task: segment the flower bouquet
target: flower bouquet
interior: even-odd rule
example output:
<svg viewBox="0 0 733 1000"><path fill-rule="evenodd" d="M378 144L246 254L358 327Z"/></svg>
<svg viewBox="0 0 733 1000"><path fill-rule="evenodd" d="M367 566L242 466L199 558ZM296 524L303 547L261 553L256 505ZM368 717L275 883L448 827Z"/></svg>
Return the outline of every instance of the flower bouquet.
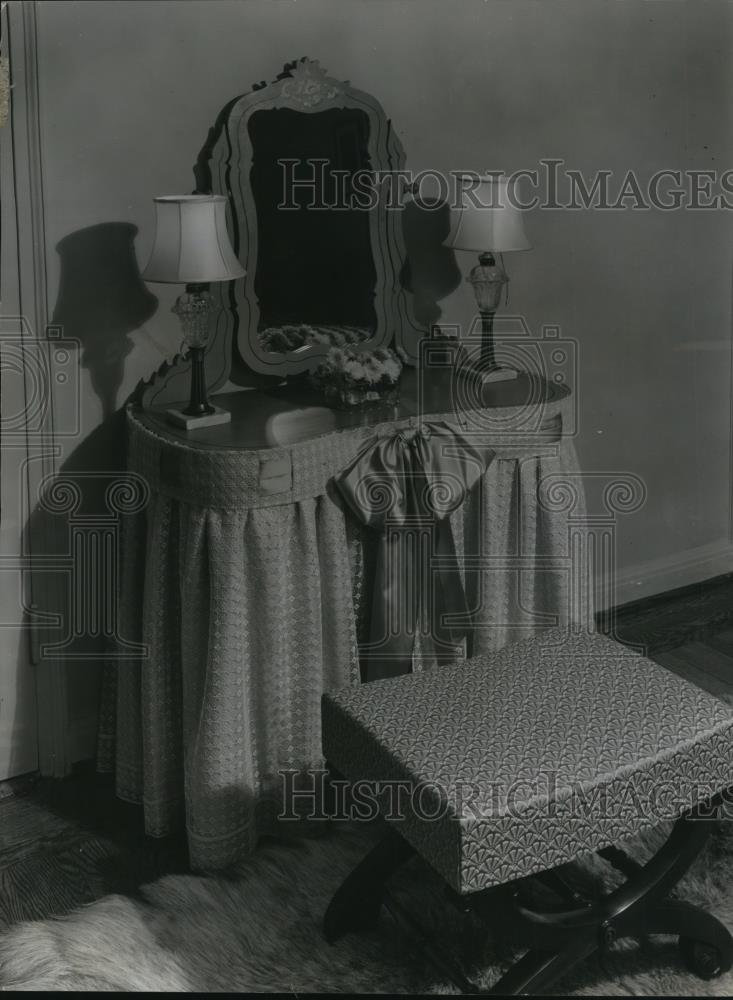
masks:
<svg viewBox="0 0 733 1000"><path fill-rule="evenodd" d="M359 407L370 403L383 402L396 403L399 398L399 382L403 365L398 354L387 348L380 348L372 352L358 353L347 348L334 347L330 349L323 361L310 375L311 383L324 394L329 404L344 409Z"/></svg>

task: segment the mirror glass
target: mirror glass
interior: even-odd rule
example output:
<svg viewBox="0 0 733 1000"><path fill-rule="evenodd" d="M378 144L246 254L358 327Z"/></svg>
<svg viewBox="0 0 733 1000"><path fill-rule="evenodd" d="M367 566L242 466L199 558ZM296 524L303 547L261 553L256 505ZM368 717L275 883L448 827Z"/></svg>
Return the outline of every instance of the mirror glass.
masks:
<svg viewBox="0 0 733 1000"><path fill-rule="evenodd" d="M369 119L361 109L332 109L313 114L282 108L258 111L248 120L249 137L252 145L251 190L256 209L258 244L254 289L259 310L258 335L265 350L292 352L307 338L303 326L327 336L339 329L348 341L368 340L376 329L377 319L374 302L377 278L371 242L369 213L354 204L351 179L356 171L371 169L368 151Z"/></svg>

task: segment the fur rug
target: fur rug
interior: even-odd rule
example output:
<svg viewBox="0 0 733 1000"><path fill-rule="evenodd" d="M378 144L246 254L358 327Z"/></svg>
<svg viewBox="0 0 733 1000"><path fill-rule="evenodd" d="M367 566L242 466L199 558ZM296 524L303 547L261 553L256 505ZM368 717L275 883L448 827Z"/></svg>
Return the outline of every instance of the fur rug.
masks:
<svg viewBox="0 0 733 1000"><path fill-rule="evenodd" d="M348 827L321 838L264 844L231 878L169 876L141 889L136 899L111 895L61 918L17 925L0 938L0 989L237 992L458 992L437 974L385 912L376 930L360 936L349 935L332 947L324 942L319 926L332 892L369 847L374 836ZM659 938L637 944L627 942L575 969L557 992L591 995L732 995L733 972L711 982L700 981L682 967L674 941ZM487 989L515 957L506 941L492 940L474 916L460 914L443 899L441 881L416 858L399 874L395 888L402 901L454 950L470 977ZM684 897L711 910L733 929L733 823L724 823L679 889ZM581 883L598 874L610 885L606 864L594 858L582 867L574 866L570 875ZM628 850L642 861L664 837L657 833L634 842Z"/></svg>

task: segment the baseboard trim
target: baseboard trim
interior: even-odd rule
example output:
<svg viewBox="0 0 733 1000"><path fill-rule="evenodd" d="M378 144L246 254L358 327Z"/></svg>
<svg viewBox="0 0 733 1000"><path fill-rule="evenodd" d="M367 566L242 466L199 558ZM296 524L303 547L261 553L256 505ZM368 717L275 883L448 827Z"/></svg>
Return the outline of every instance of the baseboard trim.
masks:
<svg viewBox="0 0 733 1000"><path fill-rule="evenodd" d="M729 586L733 583L733 571L667 591L641 598L619 605L614 606L614 611L617 617L635 614L640 611L645 611L667 604L671 601L696 596L703 592L712 591L718 587Z"/></svg>
<svg viewBox="0 0 733 1000"><path fill-rule="evenodd" d="M718 542L685 551L676 555L646 562L617 573L611 600L604 605L598 598L609 590L596 581L597 609L603 611L613 607L617 609L636 602L657 596L667 597L671 591L675 591L733 573L733 544L726 538Z"/></svg>
<svg viewBox="0 0 733 1000"><path fill-rule="evenodd" d="M29 794L35 787L40 778L40 773L36 770L25 774L20 775L0 781L0 804L5 800L21 797Z"/></svg>

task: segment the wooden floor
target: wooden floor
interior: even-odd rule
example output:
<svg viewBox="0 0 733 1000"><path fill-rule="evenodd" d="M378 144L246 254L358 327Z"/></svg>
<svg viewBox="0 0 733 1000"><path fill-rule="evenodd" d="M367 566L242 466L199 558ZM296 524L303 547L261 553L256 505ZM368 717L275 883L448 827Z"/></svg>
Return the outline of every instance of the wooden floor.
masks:
<svg viewBox="0 0 733 1000"><path fill-rule="evenodd" d="M0 928L21 920L38 919L64 912L113 892L134 894L138 887L164 874L188 871L188 860L184 836L157 841L144 835L140 810L117 800L110 779L87 771L63 780L39 779L25 795L0 800Z"/></svg>
<svg viewBox="0 0 733 1000"><path fill-rule="evenodd" d="M117 801L110 780L88 772L60 781L45 779L18 784L24 795L0 797L0 928L25 919L38 919L63 912L112 892L134 893L139 886L167 873L187 871L187 854L184 836L165 841L156 841L144 836L140 809ZM660 601L622 613L615 624L615 636L628 643L644 643L648 654L663 666L733 704L733 580L726 580Z"/></svg>
<svg viewBox="0 0 733 1000"><path fill-rule="evenodd" d="M733 629L733 577L723 577L623 607L615 615L615 635L622 642L643 644L650 656L698 641L704 641L726 629ZM603 616L599 616L599 627L605 632Z"/></svg>
<svg viewBox="0 0 733 1000"><path fill-rule="evenodd" d="M733 629L729 629L704 641L691 642L671 650L659 652L654 655L655 660L672 671L728 702L733 704Z"/></svg>

